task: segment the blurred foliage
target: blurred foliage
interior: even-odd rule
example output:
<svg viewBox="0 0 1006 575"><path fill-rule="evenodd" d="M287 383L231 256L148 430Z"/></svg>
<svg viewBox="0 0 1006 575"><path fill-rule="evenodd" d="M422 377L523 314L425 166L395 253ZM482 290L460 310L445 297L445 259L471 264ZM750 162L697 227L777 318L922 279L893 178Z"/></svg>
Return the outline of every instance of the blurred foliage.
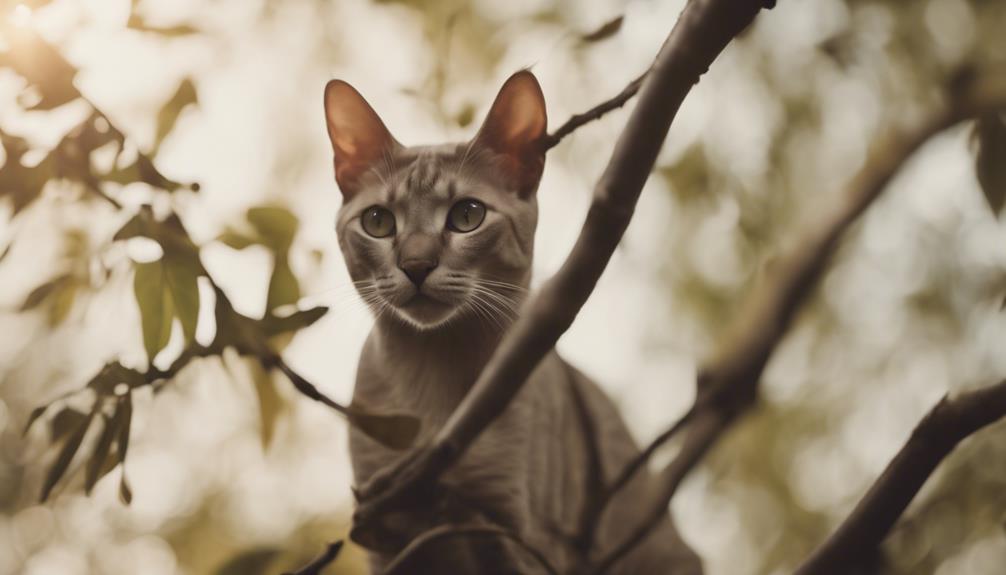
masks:
<svg viewBox="0 0 1006 575"><path fill-rule="evenodd" d="M295 304L301 297L300 285L289 263L290 248L299 223L295 215L283 207L269 206L262 206L250 208L245 216L251 228L247 233L228 228L218 237L219 241L232 248L239 250L255 245L262 245L273 253L273 269L269 284L266 309L272 311L279 307Z"/></svg>
<svg viewBox="0 0 1006 575"><path fill-rule="evenodd" d="M111 289L118 278L129 281L141 322L136 334L147 356L146 366L110 359L83 386L31 411L28 426L46 424L49 448L40 493L42 500L76 488L72 478L80 471L86 494L117 468L119 497L128 504L132 489L125 473L134 405L142 389L162 393L195 360L220 361L226 350L237 350L249 369L247 386L256 399L261 444L270 447L289 405L271 362L296 334L324 317L327 307L297 308L304 293L303 271L294 265L300 221L288 207L271 201L251 208L210 242L197 242L186 229L185 199L200 189L159 170L158 154L179 120L200 105L199 82L189 74L167 90L155 118L151 145L142 147L81 92L80 71L63 56L64 47L52 45L29 29L4 25L0 66L22 78L19 104L27 113L48 114L83 103L85 116L49 150L5 125L0 130L5 157L0 172L0 198L18 219L56 189L71 192L57 200L113 211L121 224L111 238L95 238L72 226L62 231L65 247L56 269L23 297L20 312L42 314L53 329L64 324L91 294ZM745 81L767 93L777 110L752 108L756 114L778 114L755 170L744 171L710 134L699 134L653 173L667 188L676 219L661 267L677 312L672 322L699 326L688 334L710 342L730 323L757 277L807 214L815 211L840 178L814 150L829 150L823 102L843 83L854 82L872 94L880 121L863 136L868 139L935 101L940 85L965 63L980 67L1006 61L1006 2L984 0L849 1L841 3L840 24L805 54L780 59L770 35L749 31L730 54L746 71ZM846 394L820 388L799 397L768 398L719 445L707 462L711 493L734 508L744 535L760 552L751 572L770 573L789 569L820 541L854 501L844 499L836 508L812 509L794 493L794 479L807 446L841 433L841 420L861 408L859 390L871 384L865 380L844 382ZM885 545L882 573L931 573L974 541L991 534L1001 537L1006 519L1006 450L1000 428L957 452ZM417 22L434 58L427 75L401 91L424 105L443 126L470 128L482 103L456 85L485 85L511 48L497 13L461 0L386 0L378 4L399 9ZM300 524L291 534L243 549L220 535L231 529L216 511L221 502L213 498L161 529L189 573L271 573L305 564L330 540L345 536L345 521L337 517ZM216 241L238 251L260 245L272 256L266 302L259 318L239 313L203 264L202 249ZM633 4L615 7L625 12L584 27L574 2L545 1L516 22L574 39L574 62L586 65L588 50L619 50L617 39L631 24ZM958 340L968 319L953 301L956 282L940 267L902 301L914 318L936 323L941 343ZM990 209L1001 213L1006 196L1006 128L1000 115L976 122L973 133L976 174ZM702 268L692 255L701 248L701 230L718 215L735 211L735 227L718 234L736 258L736 273L720 276ZM215 32L196 21L162 25L135 0L122 25L160 42L183 43ZM111 263L102 254L136 240L154 241L161 250L157 259ZM836 332L846 312L816 300L803 316L821 334ZM950 45L939 23L972 22L971 38ZM349 547L330 572L363 571L360 550ZM196 341L201 309L211 305L214 328L209 343ZM139 205L129 194L136 185L151 190L152 199ZM283 3L262 2L264 19L278 17ZM820 334L811 345L808 362L824 363L815 350L829 336ZM23 5L40 10L49 0L28 0ZM170 346L173 337L183 342L179 351Z"/></svg>
<svg viewBox="0 0 1006 575"><path fill-rule="evenodd" d="M976 173L986 198L992 211L998 215L1001 211L1006 200L1006 121L1000 113L981 118L976 122L973 134L973 140L977 149L976 154Z"/></svg>
<svg viewBox="0 0 1006 575"><path fill-rule="evenodd" d="M841 4L839 23L812 54L780 60L770 35L749 33L737 41L735 56L752 76L751 81L771 95L781 114L766 144L767 153L753 176L735 170L714 139L702 134L654 172L669 188L679 229L671 230L663 276L676 306L674 321L696 326L703 342L672 343L678 347L706 349L729 326L761 272L821 205L824 194L841 193L841 185L851 174L833 174L818 150L830 150L821 106L841 84L865 86L877 108L879 122L870 126L867 140L918 117L940 99L940 90L962 65L1001 70L1006 62L1006 2L944 0L888 2L850 0ZM872 375L825 385L826 375L806 375L799 396L765 397L757 409L743 419L707 460L713 494L735 506L745 539L757 552L758 565L745 570L756 573L789 572L835 527L861 495L861 489L832 510L812 510L794 496L794 473L808 462L798 460L801 451L814 444L843 432L838 418L849 417L871 400ZM1006 538L1006 477L997 462L1006 461L1006 443L1001 425L966 445L935 476L885 544L875 573L936 573L942 564L955 565L949 572L967 572L966 564L950 561L975 542L990 536L1000 543ZM905 307L919 338L954 350L966 337L977 312L958 303L964 281L945 245L927 252L925 282L896 303ZM975 121L971 139L977 178L993 215L1001 214L1006 196L1006 160L1003 117L998 114ZM728 244L737 256L739 271L726 282L693 263L702 228L719 214L736 208L738 216ZM812 349L833 347L850 315L820 295L803 311L798 326L813 325ZM843 263L858 244L862 226L858 224L836 259ZM814 352L801 360L824 369L843 358L822 359ZM965 37L949 38L954 26L965 26ZM878 358L876 369L881 372L892 358ZM776 113L751 105L750 112ZM862 473L861 469L848 469L852 478ZM907 380L902 393L912 393Z"/></svg>

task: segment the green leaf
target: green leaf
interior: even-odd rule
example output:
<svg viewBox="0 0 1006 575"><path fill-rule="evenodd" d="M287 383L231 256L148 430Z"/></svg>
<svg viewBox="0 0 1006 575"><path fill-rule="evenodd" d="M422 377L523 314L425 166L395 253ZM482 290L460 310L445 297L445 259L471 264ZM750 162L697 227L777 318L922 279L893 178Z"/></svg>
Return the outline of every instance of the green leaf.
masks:
<svg viewBox="0 0 1006 575"><path fill-rule="evenodd" d="M0 170L0 197L10 197L13 207L13 214L16 215L35 200L51 177L53 170L53 163L51 156L47 156L43 161L32 167L28 167L22 164L21 159L30 149L28 142L22 138L0 130L0 139L6 154L6 159Z"/></svg>
<svg viewBox="0 0 1006 575"><path fill-rule="evenodd" d="M260 434L263 450L267 450L274 435L275 426L279 416L282 412L285 405L284 401L277 391L272 374L264 369L259 361L255 360L249 362L249 364L259 406L260 418Z"/></svg>
<svg viewBox="0 0 1006 575"><path fill-rule="evenodd" d="M191 78L184 78L173 95L164 105L158 114L156 132L154 144L154 149L158 149L166 136L171 132L183 111L190 106L197 103L197 95L195 86Z"/></svg>
<svg viewBox="0 0 1006 575"><path fill-rule="evenodd" d="M128 450L129 444L132 413L132 406L131 395L126 394L118 410L122 412L123 423L119 426L119 433L117 439L117 450L119 459L119 463L124 465Z"/></svg>
<svg viewBox="0 0 1006 575"><path fill-rule="evenodd" d="M233 347L242 355L250 354L264 356L268 355L270 351L263 337L257 327L257 322L236 312L225 294L218 286L214 286L216 298L216 306L214 312L216 324L216 334L210 347L218 349Z"/></svg>
<svg viewBox="0 0 1006 575"><path fill-rule="evenodd" d="M118 411L122 411L123 422L118 429L119 433L116 441L119 463L122 467L122 471L120 480L119 493L120 500L126 505L130 504L132 500L132 493L127 480L125 468L125 463L129 445L130 433L132 414L132 406L131 395L126 395L122 401Z"/></svg>
<svg viewBox="0 0 1006 575"><path fill-rule="evenodd" d="M59 411L50 422L50 441L55 443L77 428L88 416L82 412L72 408L66 407Z"/></svg>
<svg viewBox="0 0 1006 575"><path fill-rule="evenodd" d="M297 217L287 208L275 206L262 206L249 209L246 216L249 222L261 236L262 243L277 253L286 252L295 236L299 223Z"/></svg>
<svg viewBox="0 0 1006 575"><path fill-rule="evenodd" d="M216 238L216 240L236 250L242 250L246 248L259 243L257 239L253 238L229 228L228 228Z"/></svg>
<svg viewBox="0 0 1006 575"><path fill-rule="evenodd" d="M77 427L67 439L52 466L47 473L40 497L40 502L45 502L48 498L52 490L67 470L69 465L80 446L82 441L95 414L94 410Z"/></svg>
<svg viewBox="0 0 1006 575"><path fill-rule="evenodd" d="M595 43L609 38L615 35L621 28L624 20L624 16L619 16L610 20L591 32L581 35L580 40L585 43Z"/></svg>
<svg viewBox="0 0 1006 575"><path fill-rule="evenodd" d="M194 341L197 324L200 301L197 280L200 269L192 269L191 260L187 262L174 257L166 257L162 260L166 280L169 286L175 311L181 323L186 342Z"/></svg>
<svg viewBox="0 0 1006 575"><path fill-rule="evenodd" d="M270 311L284 305L296 304L300 297L300 290L299 283L290 266L285 253L276 253L273 272L269 282L266 310Z"/></svg>
<svg viewBox="0 0 1006 575"><path fill-rule="evenodd" d="M133 497L132 492L126 477L125 473L124 471L120 479L119 492L119 496L121 501L126 505L130 505Z"/></svg>
<svg viewBox="0 0 1006 575"><path fill-rule="evenodd" d="M52 295L50 309L49 307L48 322L51 327L57 327L65 320L72 308L75 301L79 285L77 281L67 281L61 283Z"/></svg>
<svg viewBox="0 0 1006 575"><path fill-rule="evenodd" d="M26 435L31 428L34 423L45 413L50 404L46 404L37 407L32 410L26 423L23 430L22 435Z"/></svg>
<svg viewBox="0 0 1006 575"><path fill-rule="evenodd" d="M475 117L475 108L471 103L467 103L460 110L455 117L455 121L459 127L466 127L471 124Z"/></svg>
<svg viewBox="0 0 1006 575"><path fill-rule="evenodd" d="M83 183L89 187L97 187L98 183L92 173L91 154L96 150L113 142L117 144L117 148L120 152L124 144L124 138L121 133L109 127L106 119L99 112L94 112L67 133L57 145L50 155L54 162L54 172L57 177Z"/></svg>
<svg viewBox="0 0 1006 575"><path fill-rule="evenodd" d="M301 310L287 316L279 317L268 313L263 319L261 323L264 332L267 337L271 337L285 333L298 331L311 325L317 321L327 313L328 308L323 306L319 306L305 310Z"/></svg>
<svg viewBox="0 0 1006 575"><path fill-rule="evenodd" d="M997 215L1001 212L1006 201L1006 123L1002 114L992 113L977 119L973 134L973 140L977 147L975 160L976 164L976 174L982 190L993 214Z"/></svg>
<svg viewBox="0 0 1006 575"><path fill-rule="evenodd" d="M215 571L215 575L263 575L270 572L270 568L276 557L280 556L281 550L276 548L262 548L243 552L229 559Z"/></svg>
<svg viewBox="0 0 1006 575"><path fill-rule="evenodd" d="M127 22L127 27L134 30L170 37L176 37L190 35L200 32L199 30L189 25L179 25L167 27L152 26L146 23L145 19L136 13L131 14Z"/></svg>
<svg viewBox="0 0 1006 575"><path fill-rule="evenodd" d="M122 410L117 409L112 417L102 416L104 427L90 458L87 464L85 475L85 493L89 495L97 482L109 471L114 468L115 460L110 452L113 441L117 435L119 427L122 423Z"/></svg>
<svg viewBox="0 0 1006 575"><path fill-rule="evenodd" d="M387 447L398 450L406 449L412 446L416 439L421 427L420 419L406 414L389 414L385 415L369 413L350 406L346 412L350 423L369 436Z"/></svg>
<svg viewBox="0 0 1006 575"><path fill-rule="evenodd" d="M157 354L167 345L170 335L174 313L172 296L165 280L164 267L161 261L136 264L136 271L134 279L134 294L140 310L144 345L149 361L152 363Z"/></svg>
<svg viewBox="0 0 1006 575"><path fill-rule="evenodd" d="M131 239L135 237L145 237L153 239L153 235L150 223L153 217L151 205L143 205L141 209L122 226L113 236L113 241L121 241Z"/></svg>
<svg viewBox="0 0 1006 575"><path fill-rule="evenodd" d="M33 309L38 306L44 301L62 284L70 280L70 274L63 274L38 286L30 292L18 310L24 312Z"/></svg>
<svg viewBox="0 0 1006 575"><path fill-rule="evenodd" d="M134 369L124 367L118 361L107 363L89 382L87 387L96 391L99 395L110 396L115 394L115 388L121 383L125 383L131 388L139 387L147 383L144 374Z"/></svg>

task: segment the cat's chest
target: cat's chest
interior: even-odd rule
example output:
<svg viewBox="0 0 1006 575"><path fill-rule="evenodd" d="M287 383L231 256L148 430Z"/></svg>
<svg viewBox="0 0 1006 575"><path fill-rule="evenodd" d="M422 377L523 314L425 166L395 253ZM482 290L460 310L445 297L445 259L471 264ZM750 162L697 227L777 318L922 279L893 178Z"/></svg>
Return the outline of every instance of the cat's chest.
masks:
<svg viewBox="0 0 1006 575"><path fill-rule="evenodd" d="M439 355L414 353L387 354L378 346L369 341L360 358L353 402L361 407L374 412L403 412L417 417L421 423L421 431L416 443L427 443L441 429L478 376L482 364L473 364L471 351L458 349L456 354ZM532 406L526 399L519 396L502 416L489 427L470 449L464 461L451 474L460 483L477 482L483 484L482 490L494 484L519 482L526 459L530 428L527 424ZM351 456L357 482L365 482L372 474L401 457L401 453L384 448L362 434L351 433Z"/></svg>

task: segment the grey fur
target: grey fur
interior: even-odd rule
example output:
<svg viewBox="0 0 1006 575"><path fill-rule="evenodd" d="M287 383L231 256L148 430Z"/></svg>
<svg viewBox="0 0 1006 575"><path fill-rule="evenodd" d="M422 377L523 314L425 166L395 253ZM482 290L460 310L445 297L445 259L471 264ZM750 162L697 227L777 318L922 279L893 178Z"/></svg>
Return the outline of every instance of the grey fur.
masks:
<svg viewBox="0 0 1006 575"><path fill-rule="evenodd" d="M435 147L394 148L364 176L338 213L337 234L351 276L377 318L360 358L353 403L370 411L408 411L419 417L424 428L419 441L428 441L446 421L485 365L517 311L529 285L537 211L535 193L518 193L494 152L476 142ZM576 533L588 489L596 482L577 398L585 404L598 437L600 478L607 483L638 450L615 407L593 383L552 352L542 361L514 401L443 478L454 497L389 518L385 526L401 535L372 545L373 566L377 573L410 538L438 524L455 521L497 521L543 552L561 573L584 561L568 537ZM417 573L535 573L534 563L511 545L466 544L453 540L443 548L421 555L410 569ZM699 574L702 563L681 540L668 517L643 544L615 567L616 574ZM643 518L652 478L643 472L618 496L602 519L591 557L595 559L624 537ZM402 457L353 429L349 437L355 481L363 485L375 472ZM462 198L477 198L487 206L485 223L470 233L454 233L444 226L452 202ZM401 252L421 250L439 263L420 287L426 301L416 301L418 290L398 267ZM362 231L360 213L373 204L385 207L395 214L397 232L391 237L377 239Z"/></svg>

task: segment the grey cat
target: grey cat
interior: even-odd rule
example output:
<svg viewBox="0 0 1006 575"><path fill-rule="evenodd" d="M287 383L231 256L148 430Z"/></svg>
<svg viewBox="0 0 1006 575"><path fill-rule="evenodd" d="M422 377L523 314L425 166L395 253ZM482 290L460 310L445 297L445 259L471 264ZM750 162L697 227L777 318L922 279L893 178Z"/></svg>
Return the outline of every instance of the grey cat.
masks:
<svg viewBox="0 0 1006 575"><path fill-rule="evenodd" d="M377 317L360 357L353 404L373 412L407 411L422 419L421 441L428 441L440 428L478 376L506 330L528 289L537 216L536 192L544 165L545 102L538 82L529 71L519 71L505 82L474 140L460 144L406 147L395 140L372 108L350 84L335 79L325 87L327 129L334 149L335 174L343 199L335 230L355 287ZM638 451L615 407L592 382L552 352L545 357L505 413L478 438L459 464L443 476L447 495L416 503L415 508L387 518L383 537L361 541L371 550L372 567L377 574L406 543L424 531L445 523L495 523L503 526L540 551L562 573L604 553L641 521L653 478L642 472L623 490L600 520L595 545L585 552L574 540L589 492L610 481ZM446 540L417 555L407 568L412 573L538 573L541 567L516 545L483 538ZM612 572L630 574L700 574L701 562L682 541L668 516L635 551L618 563ZM359 485L402 456L352 429L349 443L355 479ZM593 456L588 435L594 435L598 456Z"/></svg>

